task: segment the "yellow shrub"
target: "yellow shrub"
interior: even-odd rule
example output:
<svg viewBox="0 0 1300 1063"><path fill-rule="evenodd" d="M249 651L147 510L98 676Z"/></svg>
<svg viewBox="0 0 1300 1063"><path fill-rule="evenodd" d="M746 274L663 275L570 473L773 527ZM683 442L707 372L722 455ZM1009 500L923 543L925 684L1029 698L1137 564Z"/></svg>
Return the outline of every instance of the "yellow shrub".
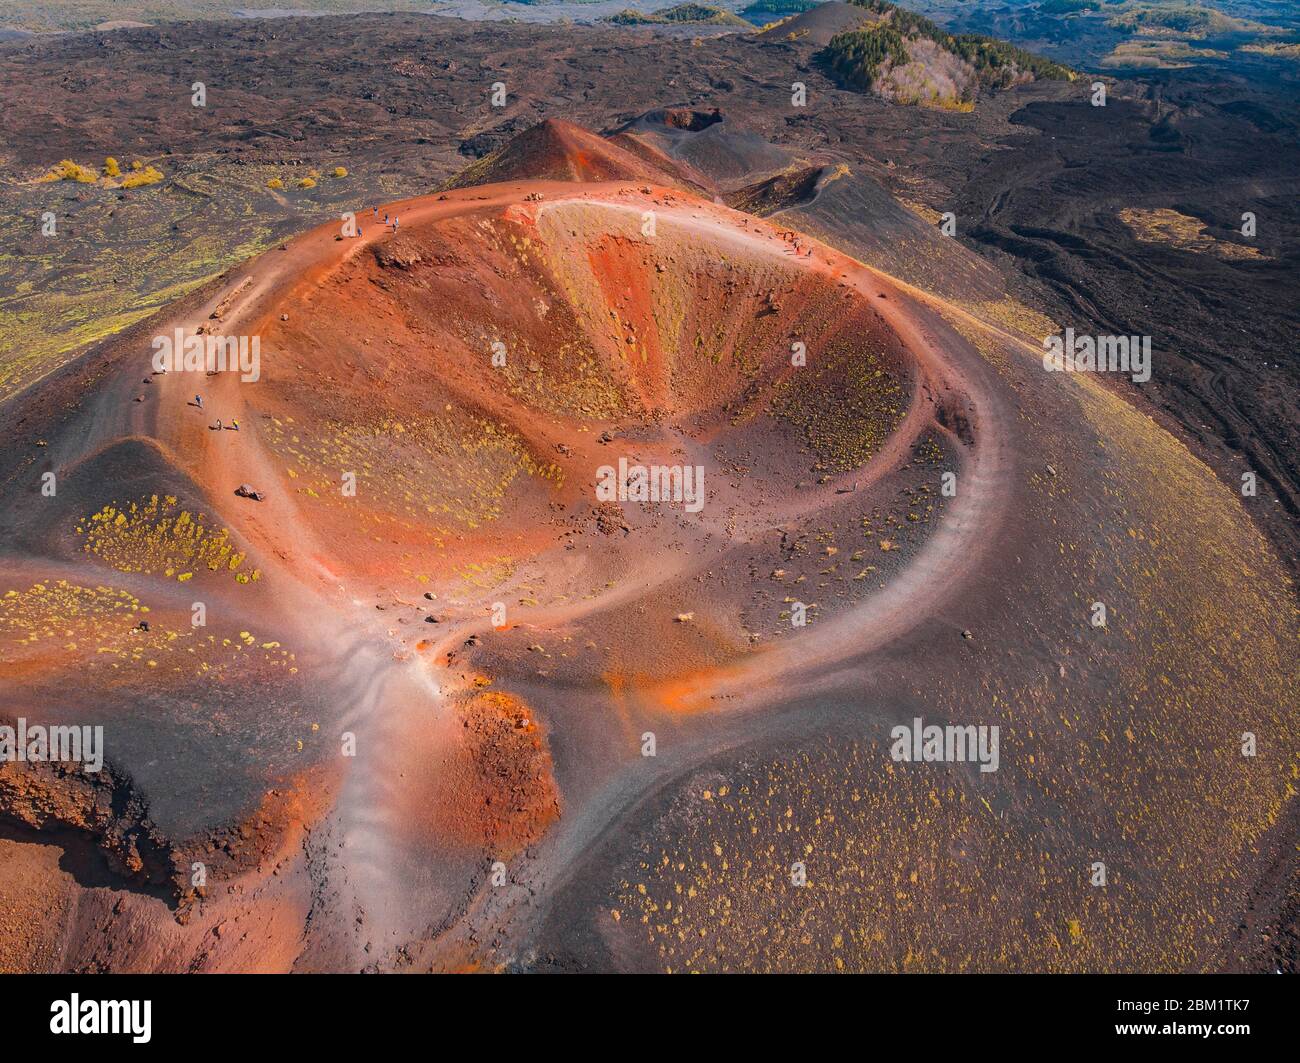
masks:
<svg viewBox="0 0 1300 1063"><path fill-rule="evenodd" d="M121 175L120 167L117 159L110 156L105 159L103 171L105 176L110 177L117 177Z"/></svg>
<svg viewBox="0 0 1300 1063"><path fill-rule="evenodd" d="M269 180L266 185L270 189L280 189L284 188L284 183L280 178L276 177Z"/></svg>
<svg viewBox="0 0 1300 1063"><path fill-rule="evenodd" d="M348 170L340 165L333 170L333 176L336 178L344 178L348 176Z"/></svg>
<svg viewBox="0 0 1300 1063"><path fill-rule="evenodd" d="M297 182L298 187L309 189L316 186L316 181L310 177L304 177Z"/></svg>
<svg viewBox="0 0 1300 1063"><path fill-rule="evenodd" d="M68 159L62 160L39 180L46 181L73 180L80 183L96 183L99 179L94 172Z"/></svg>
<svg viewBox="0 0 1300 1063"><path fill-rule="evenodd" d="M153 574L159 572L180 582L189 582L196 571L205 568L210 572L236 571L245 559L245 553L236 550L226 529L205 525L204 518L179 509L178 500L173 496L150 495L149 499L120 506L116 503L102 507L77 529L85 538L84 551L120 572Z"/></svg>
<svg viewBox="0 0 1300 1063"><path fill-rule="evenodd" d="M142 170L131 173L124 178L121 184L121 188L131 188L154 184L163 180L165 175L151 165Z"/></svg>

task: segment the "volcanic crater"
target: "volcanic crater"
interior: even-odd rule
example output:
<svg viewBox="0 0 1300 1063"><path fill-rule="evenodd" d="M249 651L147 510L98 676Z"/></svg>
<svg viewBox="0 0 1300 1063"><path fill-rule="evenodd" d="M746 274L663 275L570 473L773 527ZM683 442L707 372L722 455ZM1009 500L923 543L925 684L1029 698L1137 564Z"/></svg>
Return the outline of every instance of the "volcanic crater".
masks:
<svg viewBox="0 0 1300 1063"><path fill-rule="evenodd" d="M1296 681L1280 635L1294 616L1280 564L1231 496L1175 439L1093 380L1045 374L1032 340L873 269L773 217L757 219L699 192L709 179L636 138L637 122L608 140L553 122L474 164L477 182L359 211L266 252L42 386L21 421L42 446L4 464L5 506L4 715L58 702L105 726L116 793L85 795L56 774L0 768L0 798L22 826L76 830L114 856L115 891L89 890L60 962L136 969L583 967L813 969L1130 969L1213 966L1234 947L1217 929L1251 881L1239 868L1285 800L1291 721L1278 710ZM997 774L949 764L931 776L890 763L880 736L915 716L1000 722L1008 738ZM173 331L260 337L260 374L150 372L150 336ZM599 498L600 470L620 464L703 469L703 505ZM681 156L735 162L754 146L715 120L673 124L675 136L709 141ZM1106 897L1080 892L1078 876L1099 850L1119 869ZM1245 671L1206 646L1228 625L1257 665ZM1244 764L1234 735L1267 725L1280 738ZM808 862L813 889L791 895L773 887L794 859ZM965 252L942 244L939 268L977 289ZM57 506L36 502L42 471L60 483ZM846 173L826 198L872 193ZM1185 917L1173 928L1154 916L1172 896ZM1086 620L1096 597L1112 609L1104 631ZM1181 741L1190 726L1209 736L1204 751Z"/></svg>

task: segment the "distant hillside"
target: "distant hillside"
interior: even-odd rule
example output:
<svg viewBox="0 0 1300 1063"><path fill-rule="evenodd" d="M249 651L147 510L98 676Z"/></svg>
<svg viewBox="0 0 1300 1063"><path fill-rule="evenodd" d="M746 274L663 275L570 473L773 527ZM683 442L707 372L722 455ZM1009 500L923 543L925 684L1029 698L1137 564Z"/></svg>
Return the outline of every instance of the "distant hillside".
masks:
<svg viewBox="0 0 1300 1063"><path fill-rule="evenodd" d="M624 25L671 24L695 24L728 25L750 28L750 24L743 19L723 9L695 3L685 3L651 13L628 9L606 18L601 21Z"/></svg>
<svg viewBox="0 0 1300 1063"><path fill-rule="evenodd" d="M1123 9L1108 19L1108 25L1125 31L1153 36L1169 35L1188 39L1203 39L1233 34L1247 34L1266 35L1283 31L1274 27L1230 16L1212 8L1196 4L1140 4Z"/></svg>
<svg viewBox="0 0 1300 1063"><path fill-rule="evenodd" d="M1069 68L993 38L972 34L951 35L926 18L882 0L850 0L867 14L868 20L861 27L834 35L821 56L844 85L898 102L970 110L980 89L998 89L1037 79L1073 80L1076 75Z"/></svg>
<svg viewBox="0 0 1300 1063"><path fill-rule="evenodd" d="M754 0L739 13L743 15L784 14L793 14L805 12L818 6L821 0Z"/></svg>
<svg viewBox="0 0 1300 1063"><path fill-rule="evenodd" d="M837 33L859 28L872 17L861 8L839 0L828 0L792 17L771 23L763 28L759 35L765 41L798 41L825 47Z"/></svg>
<svg viewBox="0 0 1300 1063"><path fill-rule="evenodd" d="M1016 0L1012 3L977 4L962 0L899 0L920 5L951 33L976 33L1016 42L1080 70L1113 69L1167 69L1179 67L1233 67L1239 72L1271 79L1279 75L1288 80L1295 75L1280 68L1295 61L1294 51L1286 46L1300 43L1300 5L1293 0Z"/></svg>
<svg viewBox="0 0 1300 1063"><path fill-rule="evenodd" d="M242 0L4 0L0 5L0 24L37 33L122 28L138 23L151 25L165 22L230 18L259 5ZM317 13L340 14L376 11L413 12L429 8L428 0L294 0L283 8Z"/></svg>
<svg viewBox="0 0 1300 1063"><path fill-rule="evenodd" d="M1065 15L1074 14L1086 11L1098 11L1102 6L1102 0L1043 0L1039 5L1039 11L1045 14Z"/></svg>

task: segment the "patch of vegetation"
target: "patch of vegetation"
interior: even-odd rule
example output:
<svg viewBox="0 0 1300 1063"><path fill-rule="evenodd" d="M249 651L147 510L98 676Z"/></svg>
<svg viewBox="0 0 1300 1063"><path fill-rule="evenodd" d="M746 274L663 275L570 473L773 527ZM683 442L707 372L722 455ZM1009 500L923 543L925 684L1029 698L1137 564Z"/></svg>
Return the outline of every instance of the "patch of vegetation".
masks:
<svg viewBox="0 0 1300 1063"><path fill-rule="evenodd" d="M163 173L152 166L140 168L138 162L132 173L125 176L120 183L120 188L132 188L159 183L164 179Z"/></svg>
<svg viewBox="0 0 1300 1063"><path fill-rule="evenodd" d="M1189 39L1201 40L1208 37L1242 33L1263 34L1279 32L1276 28L1230 16L1211 8L1192 3L1138 4L1108 19L1107 24L1112 28L1149 35L1177 36Z"/></svg>
<svg viewBox="0 0 1300 1063"><path fill-rule="evenodd" d="M1122 42L1108 55L1101 60L1100 65L1107 68L1134 69L1173 69L1189 67L1196 61L1208 59L1226 60L1229 56L1227 52L1203 48L1193 48L1183 40L1161 40L1139 39Z"/></svg>
<svg viewBox="0 0 1300 1063"><path fill-rule="evenodd" d="M180 582L187 582L201 569L232 572L240 583L260 580L261 572L255 568L249 573L237 572L247 556L232 543L228 530L205 525L203 517L181 510L176 497L154 495L146 501L105 505L76 528L85 539L83 550L121 572L161 573Z"/></svg>
<svg viewBox="0 0 1300 1063"><path fill-rule="evenodd" d="M655 12L649 13L628 9L608 17L602 21L623 25L669 24L700 24L750 26L745 20L725 10L711 6L688 2Z"/></svg>
<svg viewBox="0 0 1300 1063"><path fill-rule="evenodd" d="M501 422L448 410L446 414L408 419L362 419L341 421L326 417L308 424L287 416L270 418L260 426L270 447L285 463L285 473L296 493L324 507L345 504L335 487L339 466L357 470L358 490L385 502L356 517L357 523L374 529L400 527L419 534L440 550L446 537L462 530L474 530L501 517L506 496L521 476L562 485L565 473L559 465L535 461L522 439Z"/></svg>
<svg viewBox="0 0 1300 1063"><path fill-rule="evenodd" d="M863 466L880 450L906 414L908 393L905 383L888 368L882 356L867 345L833 343L819 355L819 368L795 385L789 377L778 386L771 409L773 415L797 429L813 454L830 472L846 472Z"/></svg>
<svg viewBox="0 0 1300 1063"><path fill-rule="evenodd" d="M1265 257L1255 247L1219 239L1209 232L1205 222L1169 208L1145 208L1129 207L1120 211L1118 216L1140 242L1166 245L1183 251L1212 254L1222 259L1251 261Z"/></svg>
<svg viewBox="0 0 1300 1063"><path fill-rule="evenodd" d="M952 45L947 47L972 64L980 78L981 84L993 87L1005 87L1027 73L1035 79L1054 80L1073 80L1075 75L1068 67L1011 45L1007 42L980 35L962 34L951 39Z"/></svg>
<svg viewBox="0 0 1300 1063"><path fill-rule="evenodd" d="M823 0L755 0L741 11L741 15L778 14L803 13L819 5Z"/></svg>
<svg viewBox="0 0 1300 1063"><path fill-rule="evenodd" d="M1103 5L1100 0L1043 0L1039 5L1039 9L1043 14L1060 15L1066 15L1100 11Z"/></svg>
<svg viewBox="0 0 1300 1063"><path fill-rule="evenodd" d="M64 159L38 180L42 182L51 182L65 180L70 180L80 183L93 184L98 182L99 178L95 172L68 159Z"/></svg>
<svg viewBox="0 0 1300 1063"><path fill-rule="evenodd" d="M123 176L118 160L110 156L105 161L101 175L95 171L68 159L62 160L46 174L36 180L40 183L69 180L84 184L100 184L108 188L131 188L158 183L164 179L164 175L152 166L145 168L138 159L132 163L132 172Z"/></svg>
<svg viewBox="0 0 1300 1063"><path fill-rule="evenodd" d="M1279 43L1254 43L1243 46L1239 51L1273 57L1295 59L1300 59L1300 43Z"/></svg>

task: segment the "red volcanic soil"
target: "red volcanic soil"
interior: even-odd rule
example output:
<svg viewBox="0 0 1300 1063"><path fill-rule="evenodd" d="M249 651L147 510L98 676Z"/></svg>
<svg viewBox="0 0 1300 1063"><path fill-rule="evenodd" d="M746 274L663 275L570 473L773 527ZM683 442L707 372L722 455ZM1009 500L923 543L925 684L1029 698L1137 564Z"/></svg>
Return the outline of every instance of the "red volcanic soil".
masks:
<svg viewBox="0 0 1300 1063"><path fill-rule="evenodd" d="M1295 679L1276 635L1288 617L1275 559L1203 465L1101 385L1044 374L1032 342L873 270L775 218L761 221L687 190L688 172L552 122L482 163L478 179L538 168L550 179L500 181L358 210L359 235L328 224L262 256L49 385L24 411L59 482L58 505L32 506L37 483L6 466L8 542L0 632L17 661L0 704L5 718L48 704L105 725L110 778L94 782L45 774L0 792L49 793L40 830L68 830L121 865L112 872L134 887L110 913L93 906L54 960L41 940L9 963L52 966L335 969L532 964L538 940L569 962L681 968L673 941L723 941L727 932L693 909L678 933L657 926L662 901L703 894L757 942L803 917L761 909L775 891L759 882L670 879L734 845L726 870L789 864L787 825L808 831L807 859L849 843L817 833L865 798L875 818L850 841L879 847L826 910L860 926L910 882L921 885L963 941L953 966L1093 968L1207 967L1235 947L1211 931L1243 897L1267 839L1287 790L1288 717L1247 721L1242 705L1281 707ZM1007 728L1006 765L994 776L947 764L932 777L881 764L890 723L916 713ZM260 339L259 376L150 371L150 337L181 330ZM763 779L752 761L833 726L849 735L817 777L838 780L833 795ZM944 967L950 956L916 949L925 905L899 910L893 932L851 942L854 968ZM604 499L595 485L620 465L702 468L699 498ZM1079 866L1096 846L1117 855L1120 902L1078 897ZM1196 650L1224 618L1263 664L1249 674ZM682 807L705 765L761 805ZM754 967L822 969L831 959L773 947ZM1245 726L1273 729L1253 764L1223 752ZM1113 626L1098 634L1085 619L1095 595L1113 605ZM1188 915L1171 929L1148 918L1171 895ZM1214 720L1212 753L1179 743ZM1218 796L1218 816L1193 818L1184 804ZM1189 677L1196 703L1170 692L1169 673ZM788 807L769 836L744 826ZM723 160L746 153L703 127ZM203 889L186 885L196 860L211 869Z"/></svg>
<svg viewBox="0 0 1300 1063"><path fill-rule="evenodd" d="M537 842L560 814L560 800L544 732L529 707L517 698L501 692L485 691L458 699L456 719L461 731L460 741L448 743L454 753L438 769L434 799L423 814L432 816L436 830L447 837L460 836L472 845L483 845L503 862L514 857L527 845Z"/></svg>
<svg viewBox="0 0 1300 1063"><path fill-rule="evenodd" d="M213 383L222 409L243 414L258 431L265 463L259 486L272 486L266 508L295 503L294 539L329 572L362 571L377 579L430 575L431 562L485 565L508 552L512 564L564 537L549 514L590 510L596 469L632 446L615 441L632 433L641 456L680 454L695 439L747 449L793 469L809 446L821 451L829 469L850 449L858 460L879 448L916 401L915 367L871 300L844 287L824 261L774 229L671 189L613 184L574 186L533 182L458 192L385 208L402 220L399 231L377 231L372 222L324 266L308 267L275 288L249 322L271 352L256 388L228 378ZM874 349L848 389L832 384L833 365L870 337ZM824 399L812 409L790 356L798 342L822 363L806 382ZM732 521L757 519L772 499L759 491L729 499ZM327 230L289 249L295 259L335 242ZM359 505L336 489L340 472L355 471ZM220 443L217 462L231 454L226 438L199 434L195 444ZM433 551L422 572L414 551ZM507 504L513 519L504 526L495 519ZM915 417L906 438L914 438L925 422ZM224 479L253 478L232 468Z"/></svg>
<svg viewBox="0 0 1300 1063"><path fill-rule="evenodd" d="M556 119L546 119L511 139L505 146L475 163L446 184L446 189L524 179L591 182L614 181L645 181L655 184L699 190L706 186L707 181L683 163L678 163L649 145L631 137L604 138L572 123Z"/></svg>

